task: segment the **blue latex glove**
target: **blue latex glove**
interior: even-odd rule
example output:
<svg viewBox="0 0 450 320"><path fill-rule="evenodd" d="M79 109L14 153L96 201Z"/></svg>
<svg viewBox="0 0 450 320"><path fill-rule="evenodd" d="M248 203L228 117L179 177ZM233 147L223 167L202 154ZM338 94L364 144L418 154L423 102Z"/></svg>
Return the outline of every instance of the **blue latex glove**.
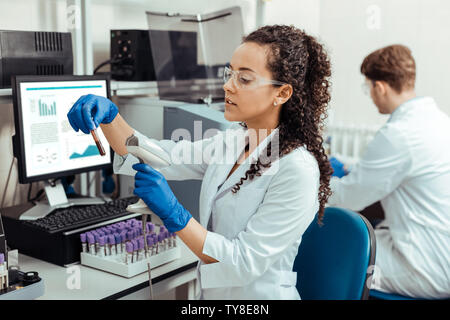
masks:
<svg viewBox="0 0 450 320"><path fill-rule="evenodd" d="M113 119L118 115L118 107L111 101L104 97L89 94L80 97L70 110L67 115L70 124L74 130L78 132L80 130L88 135L92 129L93 130L98 127L100 123L107 124L113 121Z"/></svg>
<svg viewBox="0 0 450 320"><path fill-rule="evenodd" d="M133 165L133 169L137 171L135 178L135 185L134 194L141 198L154 213L160 217L169 232L175 232L184 228L192 216L189 211L184 208L177 200L163 175L148 165L139 163Z"/></svg>
<svg viewBox="0 0 450 320"><path fill-rule="evenodd" d="M341 178L349 173L346 169L345 170L344 164L334 157L331 157L329 160L333 170L333 172L332 176L337 176L335 177Z"/></svg>

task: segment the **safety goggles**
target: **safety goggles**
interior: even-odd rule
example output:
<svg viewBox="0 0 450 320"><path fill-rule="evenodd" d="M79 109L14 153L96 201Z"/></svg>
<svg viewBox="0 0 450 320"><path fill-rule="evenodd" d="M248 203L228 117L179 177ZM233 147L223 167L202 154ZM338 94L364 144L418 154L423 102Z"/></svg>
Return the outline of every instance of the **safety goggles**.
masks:
<svg viewBox="0 0 450 320"><path fill-rule="evenodd" d="M287 84L276 80L267 79L260 76L254 72L247 70L239 70L235 71L228 67L225 67L223 77L224 83L227 83L231 78L235 87L242 89L254 89L267 84L277 85L281 86Z"/></svg>

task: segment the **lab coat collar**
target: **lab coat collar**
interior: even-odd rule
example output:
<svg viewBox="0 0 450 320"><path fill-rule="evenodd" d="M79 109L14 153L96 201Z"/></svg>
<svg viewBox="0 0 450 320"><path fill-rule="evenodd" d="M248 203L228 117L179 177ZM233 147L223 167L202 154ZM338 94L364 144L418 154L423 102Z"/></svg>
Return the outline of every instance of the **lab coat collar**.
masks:
<svg viewBox="0 0 450 320"><path fill-rule="evenodd" d="M398 117L402 114L403 114L412 108L418 107L426 105L435 105L435 100L431 97L423 96L419 96L417 97L416 97L406 101L397 107L391 114L389 118L388 122Z"/></svg>
<svg viewBox="0 0 450 320"><path fill-rule="evenodd" d="M272 140L279 130L277 126L263 141L262 140L255 149L243 163L241 163L237 170L227 179L229 173L239 158L250 138L249 130L245 128L239 129L231 134L226 136L224 140L227 148L226 164L223 168L223 171L217 185L223 184L217 193L224 194L226 189L230 189L250 167L251 163L255 163L262 154L269 143ZM278 157L278 142L276 145L272 144L272 157ZM228 157L229 153L231 153L233 157Z"/></svg>

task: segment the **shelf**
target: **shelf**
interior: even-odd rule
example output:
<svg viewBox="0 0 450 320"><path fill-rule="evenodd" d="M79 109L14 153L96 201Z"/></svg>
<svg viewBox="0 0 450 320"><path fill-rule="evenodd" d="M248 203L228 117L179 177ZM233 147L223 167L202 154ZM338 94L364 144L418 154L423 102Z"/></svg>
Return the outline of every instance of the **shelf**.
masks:
<svg viewBox="0 0 450 320"><path fill-rule="evenodd" d="M5 89L0 89L0 96L12 96L12 89L10 88L3 88Z"/></svg>
<svg viewBox="0 0 450 320"><path fill-rule="evenodd" d="M112 95L123 96L144 95L158 97L158 92L157 83L153 81L143 82L122 81L118 81L112 80L111 83L111 91ZM0 97L12 97L12 88L5 88L0 90Z"/></svg>
<svg viewBox="0 0 450 320"><path fill-rule="evenodd" d="M128 81L119 81L111 80L111 94L114 96L129 96L144 95L149 96L158 97L158 89L157 82L153 81L138 82Z"/></svg>

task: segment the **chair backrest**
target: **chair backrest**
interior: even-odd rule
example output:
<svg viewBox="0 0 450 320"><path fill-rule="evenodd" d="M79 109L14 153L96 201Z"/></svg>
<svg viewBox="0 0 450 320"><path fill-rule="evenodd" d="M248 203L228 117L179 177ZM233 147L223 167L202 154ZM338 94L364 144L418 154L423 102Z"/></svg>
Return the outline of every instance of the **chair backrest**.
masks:
<svg viewBox="0 0 450 320"><path fill-rule="evenodd" d="M322 227L318 225L316 217L304 234L294 265L294 269L297 273L297 289L302 299L307 300L351 300L368 299L369 292L370 278L373 272L375 260L375 237L372 226L362 215L343 208L328 207L325 210Z"/></svg>

